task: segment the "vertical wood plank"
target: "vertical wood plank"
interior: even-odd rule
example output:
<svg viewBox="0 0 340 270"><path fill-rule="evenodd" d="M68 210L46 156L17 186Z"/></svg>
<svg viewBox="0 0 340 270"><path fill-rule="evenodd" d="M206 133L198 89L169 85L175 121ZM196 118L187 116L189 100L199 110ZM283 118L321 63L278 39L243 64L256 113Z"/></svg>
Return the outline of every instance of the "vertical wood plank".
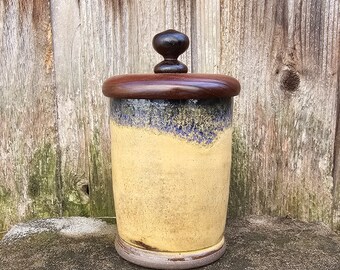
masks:
<svg viewBox="0 0 340 270"><path fill-rule="evenodd" d="M322 1L309 0L303 1L246 1L224 0L220 3L222 7L222 70L240 79L243 93L236 100L234 146L233 176L230 211L232 215L257 214L286 215L311 220L321 220L331 225L333 177L332 170L336 120L337 84L339 41L338 29L339 15L339 4L336 0Z"/></svg>
<svg viewBox="0 0 340 270"><path fill-rule="evenodd" d="M40 217L57 216L61 214L61 202L60 185L57 170L58 157L57 152L56 121L54 84L52 73L53 63L52 39L49 6L48 1L28 1L2 0L0 6L0 120L0 230L6 230L10 225L23 219Z"/></svg>
<svg viewBox="0 0 340 270"><path fill-rule="evenodd" d="M136 1L69 1L51 0L55 58L55 67L57 87L58 109L58 126L62 161L61 172L63 187L64 205L64 214L90 214L96 216L113 216L110 159L110 137L108 125L109 115L109 100L101 94L101 84L108 77L116 74L153 72L153 66L162 60L152 48L152 38L155 34L168 28L175 28L184 32L190 32L190 1ZM191 64L190 52L181 57L184 62ZM88 188L89 195L85 194Z"/></svg>
<svg viewBox="0 0 340 270"><path fill-rule="evenodd" d="M197 73L219 73L221 60L220 56L221 44L220 35L221 37L220 14L220 0L204 1L205 0L197 1L193 0L192 3L192 20L191 18L192 30L191 46L192 54L192 72Z"/></svg>
<svg viewBox="0 0 340 270"><path fill-rule="evenodd" d="M334 155L333 176L334 185L333 190L333 226L336 230L340 231L340 64L338 64L337 79L337 116L336 130L335 141ZM340 63L340 51L337 56L335 55L338 59L338 63ZM338 23L338 35L340 32L340 23ZM339 40L338 47L340 47L340 37Z"/></svg>
<svg viewBox="0 0 340 270"><path fill-rule="evenodd" d="M55 69L57 88L58 114L58 126L61 154L61 176L63 187L63 215L72 215L113 216L113 208L110 169L109 131L107 127L108 113L108 102L101 96L101 84L104 78L112 68L112 60L106 57L110 56L107 40L111 36L106 27L113 21L106 12L102 1L91 4L91 1L64 1L52 0L51 4L55 59Z"/></svg>
<svg viewBox="0 0 340 270"><path fill-rule="evenodd" d="M156 53L152 46L152 39L154 35L167 29L174 28L179 31L186 33L190 36L191 24L191 6L190 1L181 1L177 0L165 1L157 1L147 0L143 1L137 0L132 0L128 1L117 1L113 6L113 11L115 19L113 29L115 36L115 45L113 53L115 54L118 60L114 70L115 74L130 73L153 73L153 67L159 62L164 59ZM191 65L191 55L189 50L178 58L188 65L189 70Z"/></svg>

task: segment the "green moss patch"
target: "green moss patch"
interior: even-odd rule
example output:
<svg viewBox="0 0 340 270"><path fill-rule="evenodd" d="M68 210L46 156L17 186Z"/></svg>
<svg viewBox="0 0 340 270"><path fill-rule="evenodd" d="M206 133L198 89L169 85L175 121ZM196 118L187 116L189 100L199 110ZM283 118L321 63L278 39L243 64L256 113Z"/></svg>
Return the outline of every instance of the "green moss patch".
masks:
<svg viewBox="0 0 340 270"><path fill-rule="evenodd" d="M56 181L57 177L56 172L56 152L53 146L49 142L40 148L36 150L30 162L29 170L28 187L28 194L33 201L29 208L29 210L27 214L27 218L58 216L60 215L60 203L57 196L58 188Z"/></svg>
<svg viewBox="0 0 340 270"><path fill-rule="evenodd" d="M245 143L244 143L240 133L237 129L233 129L232 150L232 163L231 172L230 193L228 213L230 217L242 216L246 213L247 202L249 195L249 190L247 187L247 174L249 170L248 167L248 161Z"/></svg>

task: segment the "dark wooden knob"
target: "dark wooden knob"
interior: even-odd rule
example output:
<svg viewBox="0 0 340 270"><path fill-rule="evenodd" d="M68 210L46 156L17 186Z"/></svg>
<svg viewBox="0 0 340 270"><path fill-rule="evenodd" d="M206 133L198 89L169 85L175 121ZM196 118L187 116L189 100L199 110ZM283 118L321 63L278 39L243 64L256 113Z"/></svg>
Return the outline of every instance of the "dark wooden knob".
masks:
<svg viewBox="0 0 340 270"><path fill-rule="evenodd" d="M164 57L164 60L158 64L154 68L154 73L187 73L188 69L186 65L177 60L180 55L186 51L189 45L189 38L184 34L175 30L170 29L160 33L154 36L153 41L153 46L156 51Z"/></svg>

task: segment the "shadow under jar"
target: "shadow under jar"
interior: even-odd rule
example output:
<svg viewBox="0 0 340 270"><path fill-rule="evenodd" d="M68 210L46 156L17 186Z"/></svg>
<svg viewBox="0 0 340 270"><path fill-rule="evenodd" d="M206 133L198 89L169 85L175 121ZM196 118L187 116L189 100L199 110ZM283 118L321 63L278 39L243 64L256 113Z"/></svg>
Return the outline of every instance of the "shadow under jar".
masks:
<svg viewBox="0 0 340 270"><path fill-rule="evenodd" d="M220 258L225 250L224 232L226 220L229 190L232 135L232 97L239 93L240 85L236 79L224 75L186 74L186 66L176 59L189 46L186 35L173 30L169 30L154 36L154 46L166 59L155 67L156 74L138 74L115 76L105 81L103 87L104 94L110 98L110 114L113 186L118 233L115 245L118 253L127 260L142 266L160 269L187 269L208 264Z"/></svg>

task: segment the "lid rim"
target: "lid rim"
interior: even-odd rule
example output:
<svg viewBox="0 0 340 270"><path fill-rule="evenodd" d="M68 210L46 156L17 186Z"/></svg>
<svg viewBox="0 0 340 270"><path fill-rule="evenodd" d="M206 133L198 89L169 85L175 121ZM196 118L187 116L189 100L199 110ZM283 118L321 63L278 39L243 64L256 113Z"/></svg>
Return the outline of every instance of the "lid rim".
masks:
<svg viewBox="0 0 340 270"><path fill-rule="evenodd" d="M113 76L105 81L102 88L104 95L111 98L124 99L200 99L219 98L232 97L238 95L240 91L240 83L234 78L226 75L204 74L195 74L179 73L175 74L171 73L161 73L157 74L141 74L121 75Z"/></svg>

